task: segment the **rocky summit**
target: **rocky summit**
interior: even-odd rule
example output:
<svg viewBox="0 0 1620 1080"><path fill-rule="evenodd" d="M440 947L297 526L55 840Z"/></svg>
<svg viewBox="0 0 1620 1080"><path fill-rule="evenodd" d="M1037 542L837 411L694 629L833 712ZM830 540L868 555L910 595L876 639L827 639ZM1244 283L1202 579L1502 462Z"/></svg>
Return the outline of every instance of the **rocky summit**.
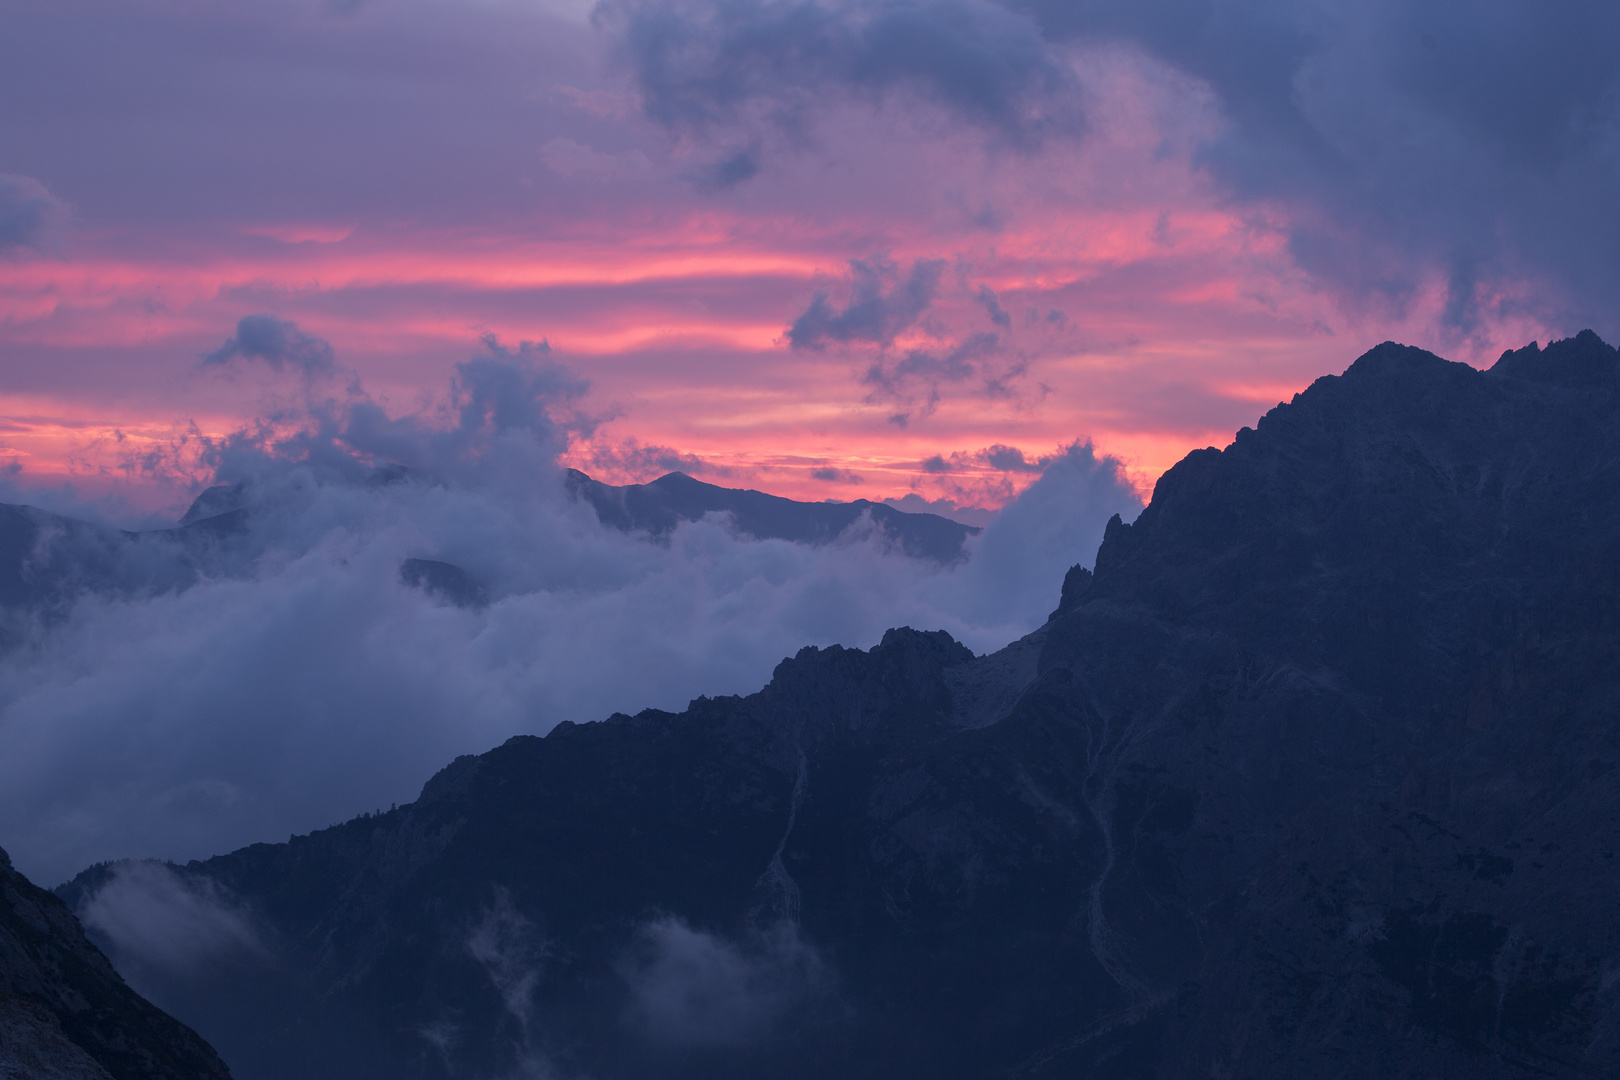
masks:
<svg viewBox="0 0 1620 1080"><path fill-rule="evenodd" d="M86 936L75 917L59 897L32 884L12 867L9 857L0 850L0 1078L20 1080L229 1080L230 1074L213 1050L198 1035L135 994Z"/></svg>
<svg viewBox="0 0 1620 1080"><path fill-rule="evenodd" d="M1386 343L1272 411L1223 450L1198 450L1164 475L1136 523L1112 522L1091 571L1072 570L1048 624L999 653L978 658L944 634L894 629L873 650L804 649L757 694L558 729L450 764L409 807L166 871L193 898L207 896L253 926L261 946L233 962L150 976L151 993L217 1043L240 1077L685 1077L1491 1078L1620 1076L1620 355L1592 334L1507 354L1487 372ZM83 905L118 883L118 866L88 872L63 892Z"/></svg>

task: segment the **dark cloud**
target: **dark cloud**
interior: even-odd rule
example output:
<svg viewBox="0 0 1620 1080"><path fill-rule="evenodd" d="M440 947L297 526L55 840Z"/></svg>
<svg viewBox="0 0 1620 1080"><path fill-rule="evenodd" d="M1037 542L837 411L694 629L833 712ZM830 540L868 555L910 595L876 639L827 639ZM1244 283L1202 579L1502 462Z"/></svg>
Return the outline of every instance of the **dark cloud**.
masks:
<svg viewBox="0 0 1620 1080"><path fill-rule="evenodd" d="M822 349L829 343L868 342L887 346L899 334L914 325L937 297L944 260L918 259L902 278L898 265L879 256L863 260L852 260L848 304L837 310L827 292L817 292L807 310L788 328L787 337L791 347Z"/></svg>
<svg viewBox="0 0 1620 1080"><path fill-rule="evenodd" d="M690 174L697 187L705 191L724 192L756 176L761 169L760 150L756 147L730 151L698 168Z"/></svg>
<svg viewBox="0 0 1620 1080"><path fill-rule="evenodd" d="M20 248L43 249L51 231L65 215L65 206L39 181L25 176L0 174L0 252Z"/></svg>
<svg viewBox="0 0 1620 1080"><path fill-rule="evenodd" d="M274 370L279 371L290 368L312 378L333 373L336 369L333 349L326 340L303 333L293 322L267 314L245 316L240 319L234 336L228 339L217 349L203 356L204 365L224 365L238 359L262 361Z"/></svg>
<svg viewBox="0 0 1620 1080"><path fill-rule="evenodd" d="M892 363L881 360L870 367L862 381L884 393L899 394L909 382L918 381L936 386L941 382L962 382L974 376L977 370L976 361L994 350L999 341L995 334L982 334L943 352L925 349L909 349Z"/></svg>
<svg viewBox="0 0 1620 1080"><path fill-rule="evenodd" d="M945 498L929 500L912 491L902 498L885 498L884 503L907 513L930 513L978 527L986 526L995 516L995 511L978 506L964 505L953 499Z"/></svg>
<svg viewBox="0 0 1620 1080"><path fill-rule="evenodd" d="M647 116L672 129L702 133L738 128L771 128L802 138L815 113L840 96L879 104L896 92L909 92L1011 143L1028 146L1052 129L1076 126L1075 113L1054 109L1074 82L1067 68L1052 55L1029 18L995 4L970 0L856 5L800 0L745 0L674 2L659 0L607 0L596 8L596 22L616 34L621 54L637 81Z"/></svg>
<svg viewBox="0 0 1620 1080"><path fill-rule="evenodd" d="M997 325L1010 330L1012 322L1010 314L1002 307L996 294L988 285L981 284L975 294L975 300L984 307L993 324Z"/></svg>
<svg viewBox="0 0 1620 1080"><path fill-rule="evenodd" d="M710 461L698 455L659 445L643 445L634 437L615 443L599 441L591 446L587 469L605 470L617 476L627 474L647 481L673 471L680 471L689 475L722 478L733 475L734 469Z"/></svg>
<svg viewBox="0 0 1620 1080"><path fill-rule="evenodd" d="M1613 54L1620 37L1620 7L1597 0L1504 0L1468 5L1413 4L1399 0L1331 0L1314 6L1258 1L1007 0L1003 3L787 2L674 3L610 2L599 24L614 31L640 86L648 115L671 128L713 138L739 130L807 131L816 113L852 96L875 99L900 86L913 86L959 121L1024 140L1079 111L1071 47L1125 46L1211 90L1222 122L1196 151L1196 163L1239 205L1279 208L1296 263L1351 304L1378 305L1399 316L1438 278L1446 292L1439 318L1463 336L1488 318L1526 313L1568 325L1620 326L1612 298L1620 288L1620 71Z"/></svg>
<svg viewBox="0 0 1620 1080"><path fill-rule="evenodd" d="M924 472L943 474L965 471L981 466L1009 473L1040 473L1070 452L1072 448L1034 458L1028 457L1022 449L1004 444L995 444L976 451L955 451L948 456L937 454L920 463Z"/></svg>
<svg viewBox="0 0 1620 1080"><path fill-rule="evenodd" d="M888 419L903 428L916 416L929 416L937 408L946 388L977 382L972 392L987 397L1012 397L1014 381L1028 369L1025 360L1004 354L998 333L980 333L937 347L911 347L896 357L886 351L898 335L918 324L938 296L945 260L919 258L903 276L897 263L880 257L851 261L848 304L839 309L826 291L818 291L807 308L786 332L790 347L824 349L829 343L878 345L881 350L860 378L869 389L868 404L886 400L903 406ZM972 295L997 325L1010 327L1011 320L992 290L982 284Z"/></svg>
<svg viewBox="0 0 1620 1080"><path fill-rule="evenodd" d="M1614 43L1620 40L1620 7L1592 0L1445 5L1341 0L1323 5L1182 2L1073 4L1057 0L1022 0L1016 7L1034 17L1051 39L1124 41L1206 82L1217 95L1230 124L1201 155L1212 173L1238 198L1280 201L1292 210L1292 251L1305 270L1355 294L1401 304L1411 298L1427 274L1439 271L1447 281L1446 323L1466 333L1480 318L1529 306L1541 315L1616 326L1612 298L1620 282L1620 215L1612 195L1620 175L1620 66L1614 62Z"/></svg>
<svg viewBox="0 0 1620 1080"><path fill-rule="evenodd" d="M978 452L978 457L993 468L1008 472L1041 472L1051 459L1036 461L1028 460L1021 449L1001 444L997 444Z"/></svg>
<svg viewBox="0 0 1620 1080"><path fill-rule="evenodd" d="M914 415L928 416L935 410L949 387L977 383L967 391L985 397L1003 398L1012 396L1012 383L1027 370L1027 364L1023 360L1002 355L998 334L982 332L943 350L918 348L908 350L896 359L880 355L862 376L862 382L871 388L867 402L894 401L907 405L911 411L901 415L908 421Z"/></svg>
<svg viewBox="0 0 1620 1080"><path fill-rule="evenodd" d="M810 472L811 478L821 481L857 484L863 482L862 477L852 471L842 470L829 466L813 468Z"/></svg>

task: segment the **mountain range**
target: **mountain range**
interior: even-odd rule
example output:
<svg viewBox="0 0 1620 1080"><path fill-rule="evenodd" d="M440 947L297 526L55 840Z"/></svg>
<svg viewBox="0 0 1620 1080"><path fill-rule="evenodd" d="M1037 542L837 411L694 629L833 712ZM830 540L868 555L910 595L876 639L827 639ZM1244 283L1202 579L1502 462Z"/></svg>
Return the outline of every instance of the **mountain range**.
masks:
<svg viewBox="0 0 1620 1080"><path fill-rule="evenodd" d="M804 648L757 693L552 729L449 764L410 805L183 866L111 864L91 868L59 891L81 913L156 874L172 894L213 902L252 930L254 946L200 965L166 965L131 935L98 939L156 1001L198 1028L243 1077L1158 1077L1600 1077L1620 1074L1620 354L1589 333L1508 353L1487 372L1387 342L1273 410L1224 449L1197 450L1165 474L1136 522L1111 521L1092 569L1071 569L1047 624L997 653L978 657L942 632L892 629L874 649Z"/></svg>
<svg viewBox="0 0 1620 1080"><path fill-rule="evenodd" d="M34 621L59 617L84 593L126 597L185 589L204 576L246 572L257 553L247 541L257 493L249 483L210 486L196 497L175 527L135 531L107 527L27 505L0 503L0 647L21 641ZM832 543L865 516L904 555L950 564L965 558L964 543L981 530L930 513L909 513L870 501L809 503L702 483L677 471L644 485L610 486L570 468L562 477L570 498L590 504L603 526L665 539L678 523L720 513L738 534L758 539L780 539L819 546ZM459 565L437 558L409 557L400 562L400 580L462 607L489 603L490 588ZM399 465L374 468L363 483L376 486L429 479Z"/></svg>
<svg viewBox="0 0 1620 1080"><path fill-rule="evenodd" d="M637 531L664 537L682 521L696 521L711 513L728 515L732 527L741 534L758 539L778 539L820 545L834 541L864 515L907 555L950 564L965 557L964 543L982 530L930 513L908 513L887 505L866 500L812 503L796 501L753 490L729 489L699 481L681 472L671 472L647 484L616 486L604 484L573 468L565 473L565 485L572 496L591 504L603 524L628 532Z"/></svg>

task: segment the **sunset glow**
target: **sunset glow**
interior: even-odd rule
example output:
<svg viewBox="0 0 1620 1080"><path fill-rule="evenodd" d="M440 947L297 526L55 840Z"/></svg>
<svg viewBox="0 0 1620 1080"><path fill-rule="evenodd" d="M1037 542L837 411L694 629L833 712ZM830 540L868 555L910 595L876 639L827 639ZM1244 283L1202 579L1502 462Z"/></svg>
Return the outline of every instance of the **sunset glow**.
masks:
<svg viewBox="0 0 1620 1080"><path fill-rule="evenodd" d="M96 155L66 151L56 134L13 114L1 170L37 186L38 228L0 259L0 357L5 375L0 446L18 484L66 482L158 513L179 510L206 476L188 473L172 449L192 434L219 439L293 392L290 375L201 365L245 315L273 315L330 344L338 370L395 413L443 399L452 367L490 341L541 342L590 385L578 408L596 420L568 450L567 461L617 481L648 480L674 459L719 481L808 499L923 495L997 506L1036 474L996 470L972 456L990 445L1019 447L1030 461L1079 440L1120 458L1143 491L1187 450L1212 443L1391 336L1482 365L1506 348L1575 329L1552 322L1546 281L1502 272L1476 286L1477 312L1459 322L1443 264L1402 266L1399 285L1349 286L1300 261L1301 236L1322 226L1320 207L1271 196L1236 197L1207 162L1234 122L1210 85L1128 45L1084 43L1054 52L1084 105L1084 123L1017 145L922 98L895 97L875 106L836 96L795 135L737 116L703 128L660 122L660 106L614 57L612 37L570 9L493 4L457 27L443 62L465 76L442 86L408 76L411 42L444 26L431 4L359 5L340 17L287 2L242 15L137 5L113 21L168 53L175 73L259 119L251 137L224 121L205 92L187 100L119 93L117 71L92 76L123 125L175 122L167 145L133 145L113 186ZM789 334L813 304L848 315L864 287L875 304L922 271L929 293L892 331L846 331L805 344ZM392 104L343 79L307 98L253 82L252 70L295 62L336 74L352 53L403 80ZM182 29L246 66L231 75L166 37ZM753 171L741 182L703 179L739 146ZM277 24L292 36L266 54L249 49L246 36ZM211 144L218 164L207 180L183 167ZM1374 245L1356 258L1392 258Z"/></svg>

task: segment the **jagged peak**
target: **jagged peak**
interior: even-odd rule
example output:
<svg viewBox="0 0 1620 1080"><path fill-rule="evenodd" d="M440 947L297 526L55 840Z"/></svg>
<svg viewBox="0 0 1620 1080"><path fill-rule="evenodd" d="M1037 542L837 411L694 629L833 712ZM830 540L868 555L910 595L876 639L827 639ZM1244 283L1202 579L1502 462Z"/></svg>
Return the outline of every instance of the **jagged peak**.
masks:
<svg viewBox="0 0 1620 1080"><path fill-rule="evenodd" d="M1160 477L1148 505L1132 525L1116 519L1109 523L1095 561L1095 582L1085 583L1084 596L1113 595L1118 575L1144 558L1156 568L1146 572L1183 582L1192 566L1213 566L1256 538L1261 521L1273 522L1272 542L1302 543L1327 526L1347 498L1364 499L1371 508L1389 496L1379 484L1404 484L1418 476L1437 477L1441 487L1459 482L1448 469L1477 476L1491 450L1480 425L1500 429L1497 436L1574 454L1562 433L1546 428L1545 410L1561 413L1575 408L1588 418L1569 428L1570 433L1615 421L1604 416L1620 386L1620 354L1590 330L1543 347L1534 344L1506 353L1488 373L1422 349L1387 341L1365 352L1339 376L1324 376L1238 433L1229 447L1195 449ZM1054 615L1069 611L1074 602L1066 597ZM1580 400L1566 397L1571 390L1584 393ZM1353 527L1340 520L1334 529Z"/></svg>
<svg viewBox="0 0 1620 1080"><path fill-rule="evenodd" d="M1613 384L1620 375L1620 354L1591 329L1585 329L1573 337L1553 341L1544 350L1534 341L1521 349L1505 351L1488 372L1492 375L1577 388Z"/></svg>

